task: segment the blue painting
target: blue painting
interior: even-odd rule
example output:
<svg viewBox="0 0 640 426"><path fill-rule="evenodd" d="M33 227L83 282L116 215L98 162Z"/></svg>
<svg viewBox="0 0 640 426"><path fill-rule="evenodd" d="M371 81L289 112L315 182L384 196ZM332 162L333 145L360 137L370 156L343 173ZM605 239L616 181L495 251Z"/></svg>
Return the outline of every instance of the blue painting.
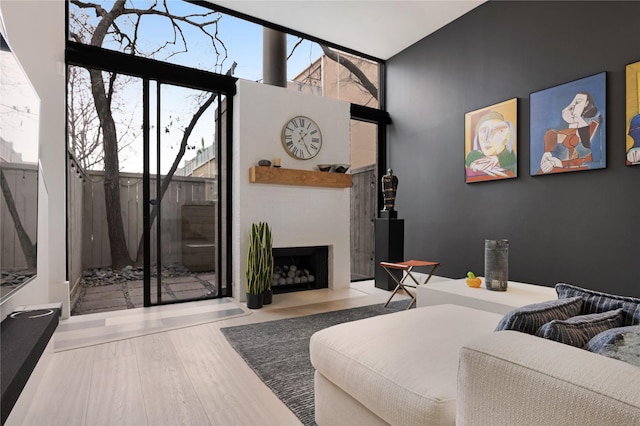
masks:
<svg viewBox="0 0 640 426"><path fill-rule="evenodd" d="M530 94L531 129L530 134L530 175L550 174L606 168L606 72L595 75Z"/></svg>

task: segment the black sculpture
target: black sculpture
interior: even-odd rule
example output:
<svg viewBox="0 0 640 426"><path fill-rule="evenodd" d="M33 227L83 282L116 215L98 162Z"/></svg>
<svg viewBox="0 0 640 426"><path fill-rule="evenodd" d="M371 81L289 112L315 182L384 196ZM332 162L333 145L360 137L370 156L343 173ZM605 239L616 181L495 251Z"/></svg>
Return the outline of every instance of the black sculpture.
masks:
<svg viewBox="0 0 640 426"><path fill-rule="evenodd" d="M384 202L384 209L380 212L382 218L397 218L397 212L394 208L398 184L398 178L393 175L393 171L389 168L386 173L382 178L381 182L382 186L382 191Z"/></svg>

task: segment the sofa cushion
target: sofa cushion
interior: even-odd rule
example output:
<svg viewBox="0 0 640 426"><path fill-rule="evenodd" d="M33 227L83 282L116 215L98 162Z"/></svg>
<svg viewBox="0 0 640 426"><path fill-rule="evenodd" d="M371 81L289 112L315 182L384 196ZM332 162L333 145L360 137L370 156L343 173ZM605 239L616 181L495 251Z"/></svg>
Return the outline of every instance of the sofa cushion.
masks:
<svg viewBox="0 0 640 426"><path fill-rule="evenodd" d="M570 298L580 296L584 299L581 310L581 314L599 313L621 308L623 309L623 325L627 326L640 324L640 299L638 298L616 295L590 290L564 283L558 283L555 287L559 299Z"/></svg>
<svg viewBox="0 0 640 426"><path fill-rule="evenodd" d="M640 381L640 368L568 345L526 334L512 331L504 331L486 336L467 342L461 351L458 387L457 426L513 426L528 425L553 426L568 425L579 426L640 425L640 393L637 388Z"/></svg>
<svg viewBox="0 0 640 426"><path fill-rule="evenodd" d="M535 335L542 326L552 320L557 319L566 319L578 315L581 309L582 301L582 297L573 297L575 298L553 300L545 302L527 305L513 310L507 313L498 324L495 331L509 330L513 330Z"/></svg>
<svg viewBox="0 0 640 426"><path fill-rule="evenodd" d="M552 320L541 327L538 334L541 337L581 348L585 347L589 340L598 334L607 330L621 325L622 317L622 308L614 310L600 313L576 316L565 320Z"/></svg>
<svg viewBox="0 0 640 426"><path fill-rule="evenodd" d="M341 324L316 332L310 340L310 358L316 371L362 405L389 424L406 425L412 424L455 425L456 389L459 350L465 342L472 338L491 333L502 315L454 305L434 305ZM344 423L357 422L352 419L344 419Z"/></svg>

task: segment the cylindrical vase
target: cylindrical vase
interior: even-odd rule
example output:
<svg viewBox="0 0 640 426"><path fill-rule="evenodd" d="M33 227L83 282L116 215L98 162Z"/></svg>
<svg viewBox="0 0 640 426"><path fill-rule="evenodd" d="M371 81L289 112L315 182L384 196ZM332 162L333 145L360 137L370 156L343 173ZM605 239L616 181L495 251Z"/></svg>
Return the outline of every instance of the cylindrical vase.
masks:
<svg viewBox="0 0 640 426"><path fill-rule="evenodd" d="M504 240L485 240L485 256L484 263L485 285L488 290L499 291L506 291L508 284L508 255L509 241Z"/></svg>

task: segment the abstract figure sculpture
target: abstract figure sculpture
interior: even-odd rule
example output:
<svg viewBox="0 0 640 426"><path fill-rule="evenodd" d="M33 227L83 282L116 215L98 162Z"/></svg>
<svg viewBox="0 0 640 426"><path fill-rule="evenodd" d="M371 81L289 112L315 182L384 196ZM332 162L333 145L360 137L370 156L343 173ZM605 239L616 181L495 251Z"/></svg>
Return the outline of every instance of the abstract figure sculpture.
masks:
<svg viewBox="0 0 640 426"><path fill-rule="evenodd" d="M390 218L397 218L397 213L394 208L398 184L398 178L393 175L392 169L388 169L387 174L384 175L381 180L383 197L384 201L384 207L381 213L381 217Z"/></svg>

